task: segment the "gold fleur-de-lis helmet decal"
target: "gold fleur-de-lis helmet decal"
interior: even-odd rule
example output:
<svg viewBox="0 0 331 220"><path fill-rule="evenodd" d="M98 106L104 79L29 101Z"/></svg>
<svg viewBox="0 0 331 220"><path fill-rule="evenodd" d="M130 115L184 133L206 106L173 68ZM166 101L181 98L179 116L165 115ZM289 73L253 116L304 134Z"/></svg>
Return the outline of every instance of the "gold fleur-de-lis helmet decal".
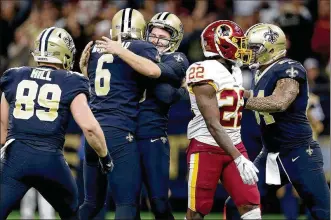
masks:
<svg viewBox="0 0 331 220"><path fill-rule="evenodd" d="M266 40L267 41L273 44L278 40L276 39L280 36L279 35L278 33L274 31L269 27L267 32L264 33L264 37Z"/></svg>

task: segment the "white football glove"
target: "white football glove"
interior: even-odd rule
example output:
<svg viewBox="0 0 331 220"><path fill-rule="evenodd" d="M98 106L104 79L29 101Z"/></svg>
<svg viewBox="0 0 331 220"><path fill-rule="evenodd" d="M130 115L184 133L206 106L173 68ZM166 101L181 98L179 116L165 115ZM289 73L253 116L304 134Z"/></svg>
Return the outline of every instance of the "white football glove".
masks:
<svg viewBox="0 0 331 220"><path fill-rule="evenodd" d="M247 159L242 155L238 157L234 160L234 161L239 171L241 177L244 183L250 185L254 185L257 181L258 183L258 178L256 173L258 173L259 172L255 165L249 160Z"/></svg>

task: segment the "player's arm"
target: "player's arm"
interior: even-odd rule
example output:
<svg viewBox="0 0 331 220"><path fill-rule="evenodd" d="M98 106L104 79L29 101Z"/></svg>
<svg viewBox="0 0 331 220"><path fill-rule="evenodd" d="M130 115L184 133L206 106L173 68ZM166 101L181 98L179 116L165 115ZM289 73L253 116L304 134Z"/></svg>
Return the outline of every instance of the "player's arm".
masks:
<svg viewBox="0 0 331 220"><path fill-rule="evenodd" d="M1 145L5 144L7 135L8 125L9 109L9 105L5 97L5 95L3 92L1 99Z"/></svg>
<svg viewBox="0 0 331 220"><path fill-rule="evenodd" d="M87 73L88 63L90 56L91 47L93 43L91 40L86 46L83 51L81 55L81 57L79 63L80 69L84 76L87 77L88 77L88 71Z"/></svg>
<svg viewBox="0 0 331 220"><path fill-rule="evenodd" d="M81 93L74 98L70 106L71 112L76 122L82 130L86 139L91 147L94 149L100 158L100 163L102 166L103 172L106 173L112 170L113 166L112 161L110 157L108 152L104 134L98 122L95 118L93 114L88 105L87 99L85 94Z"/></svg>
<svg viewBox="0 0 331 220"><path fill-rule="evenodd" d="M187 89L183 87L179 88L175 88L169 84L164 83L160 83L156 85L154 89L154 93L157 99L162 102L168 104L172 104L182 99L188 99L188 93Z"/></svg>
<svg viewBox="0 0 331 220"><path fill-rule="evenodd" d="M186 57L179 57L180 61L174 60L170 60L165 62L159 63L152 62L151 60L144 57L136 54L127 49L122 47L122 50L117 50L118 56L122 58L129 65L138 72L143 75L152 78L157 78L165 82L170 82L175 81L180 82L185 75L185 73L189 65L189 63Z"/></svg>
<svg viewBox="0 0 331 220"><path fill-rule="evenodd" d="M121 50L117 50L117 53L116 53L119 57L136 71L141 74L148 77L153 78L159 78L161 75L161 70L157 64L156 64L152 61L144 57L138 55L123 47L122 48Z"/></svg>
<svg viewBox="0 0 331 220"><path fill-rule="evenodd" d="M106 53L115 54L119 56L119 57L136 71L143 75L144 75L151 78L159 78L161 74L161 69L152 61L142 56L140 56L132 52L126 48L122 47L121 40L121 36L120 38L119 36L117 41L110 40L110 39L106 37L102 37L103 40L98 40L96 41L97 45L97 47L103 49Z"/></svg>
<svg viewBox="0 0 331 220"><path fill-rule="evenodd" d="M163 81L164 82L181 82L182 80L185 76L186 71L189 67L189 63L185 55L181 56L178 52L176 55L168 59L164 62L159 63L155 64L159 67L160 75L159 79Z"/></svg>
<svg viewBox="0 0 331 220"><path fill-rule="evenodd" d="M208 129L211 134L219 146L229 155L234 159L235 159L241 155L237 148L235 148L232 141L225 130L220 123L220 115L217 101L216 96L216 92L214 88L208 84L205 83L201 84L196 84L191 87L195 95L197 104L200 111L206 123Z"/></svg>
<svg viewBox="0 0 331 220"><path fill-rule="evenodd" d="M220 123L220 115L217 102L215 89L210 85L205 83L203 84L197 84L192 86L192 89L195 95L197 104L200 111L206 123L208 129L218 145L229 155L233 158L242 179L245 184L249 184L251 185L257 182L258 178L256 174L258 171L254 164L243 156L234 145L232 141L225 130Z"/></svg>
<svg viewBox="0 0 331 220"><path fill-rule="evenodd" d="M276 112L282 112L286 110L292 103L295 99L299 93L299 82L294 79L289 78L285 78L278 80L275 88L272 95L265 97L249 97L246 103L245 108L261 112L267 112L271 113Z"/></svg>
<svg viewBox="0 0 331 220"><path fill-rule="evenodd" d="M85 94L78 94L74 99L71 104L70 108L73 116L75 120L82 130L86 138L89 143L93 148L95 150L99 157L105 157L107 154L107 148L105 138L102 130L100 126L89 107L87 101Z"/></svg>

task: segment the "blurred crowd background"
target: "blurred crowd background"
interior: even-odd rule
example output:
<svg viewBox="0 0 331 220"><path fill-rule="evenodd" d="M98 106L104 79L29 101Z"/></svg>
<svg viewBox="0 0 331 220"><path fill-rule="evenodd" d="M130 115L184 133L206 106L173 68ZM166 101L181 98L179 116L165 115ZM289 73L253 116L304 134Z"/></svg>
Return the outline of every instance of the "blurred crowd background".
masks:
<svg viewBox="0 0 331 220"><path fill-rule="evenodd" d="M74 70L79 72L78 63L81 52L88 42L109 35L112 17L118 10L128 7L137 9L144 15L147 22L156 12L167 11L176 14L183 22L185 34L179 50L187 55L190 63L204 59L200 45L200 34L207 25L215 20L226 19L235 21L246 31L251 25L261 22L277 23L284 31L287 37L288 57L300 61L307 70L310 89L310 102L308 112L308 116L314 130L314 136L319 142L323 150L325 171L329 182L330 158L330 84L329 80L331 67L330 60L330 0L281 0L277 1L257 0L252 1L236 0L104 0L79 0L25 0L21 1L7 0L1 0L1 14L0 75L9 67L29 65L34 66L33 58L30 54L35 39L42 29L52 26L64 28L72 35L76 46L77 52ZM185 152L188 142L186 138L186 126L191 117L189 100L183 100L171 107L169 126L169 138L171 146L171 201L174 210L181 211L186 211L187 188L186 184L187 172ZM264 213L285 212L288 218L295 219L298 213L305 213L305 208L291 186L287 186L278 191L276 195L269 195L261 200ZM71 167L82 192L81 162L84 157L82 149L83 137L73 120L69 126L65 146L66 158ZM242 126L243 139L251 159L255 158L261 149L260 136L253 112L245 111ZM221 185L217 191L216 200L213 211L221 212L226 195ZM244 81L244 87L249 89L252 78L252 73L248 69L243 71Z"/></svg>

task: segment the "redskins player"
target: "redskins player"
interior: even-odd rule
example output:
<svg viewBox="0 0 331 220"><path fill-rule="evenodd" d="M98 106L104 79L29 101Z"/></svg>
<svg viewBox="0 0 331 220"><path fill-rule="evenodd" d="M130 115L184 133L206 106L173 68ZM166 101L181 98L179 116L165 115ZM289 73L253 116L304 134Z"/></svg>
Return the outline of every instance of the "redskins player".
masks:
<svg viewBox="0 0 331 220"><path fill-rule="evenodd" d="M188 137L190 141L187 151L187 161L189 169L188 194L188 207L186 219L202 219L211 211L214 195L219 179L228 193L233 199L243 219L261 219L259 206L260 202L260 196L256 184L258 180L256 173L258 170L248 158L245 148L241 140L240 128L241 114L244 105L242 81L240 66L250 61L252 52L246 49L246 43L243 31L235 22L225 20L221 20L212 23L204 29L201 35L201 44L206 60L192 64L186 72L186 80L190 94L191 107L195 116L188 125Z"/></svg>

